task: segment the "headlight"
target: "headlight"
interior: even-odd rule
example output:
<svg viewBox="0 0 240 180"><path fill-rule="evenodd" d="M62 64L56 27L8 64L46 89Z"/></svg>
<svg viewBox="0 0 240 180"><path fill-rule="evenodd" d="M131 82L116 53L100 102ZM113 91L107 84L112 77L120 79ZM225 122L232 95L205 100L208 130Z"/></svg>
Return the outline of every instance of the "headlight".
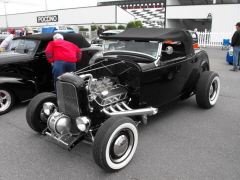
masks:
<svg viewBox="0 0 240 180"><path fill-rule="evenodd" d="M43 104L43 108L44 114L48 116L54 112L54 110L58 107L54 106L56 105L50 102L48 102Z"/></svg>
<svg viewBox="0 0 240 180"><path fill-rule="evenodd" d="M87 131L89 129L91 122L91 120L87 117L83 116L81 117L77 117L76 119L76 123L79 130L83 132Z"/></svg>

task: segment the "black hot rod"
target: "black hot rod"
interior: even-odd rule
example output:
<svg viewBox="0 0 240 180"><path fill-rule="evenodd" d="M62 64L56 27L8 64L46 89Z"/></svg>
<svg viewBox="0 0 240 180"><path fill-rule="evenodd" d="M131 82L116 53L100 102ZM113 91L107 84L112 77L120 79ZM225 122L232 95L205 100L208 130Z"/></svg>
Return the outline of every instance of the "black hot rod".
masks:
<svg viewBox="0 0 240 180"><path fill-rule="evenodd" d="M205 51L200 49L194 50L191 34L186 30L175 29L141 28L131 28L126 30L121 34L104 37L103 50L103 57L96 60L92 65L75 72L65 74L59 77L56 83L56 94L50 93L42 93L33 98L27 107L26 116L27 121L30 127L35 131L54 138L60 145L70 150L81 140L85 140L93 144L93 156L96 163L102 168L107 171L111 171L118 170L126 166L132 158L136 150L138 142L138 132L137 127L139 123L146 124L148 117L156 114L173 102L186 99L193 95L196 95L196 100L199 106L203 108L210 108L215 105L219 95L220 89L220 80L217 73L210 71L209 60ZM108 48L110 44L115 44L115 49Z"/></svg>

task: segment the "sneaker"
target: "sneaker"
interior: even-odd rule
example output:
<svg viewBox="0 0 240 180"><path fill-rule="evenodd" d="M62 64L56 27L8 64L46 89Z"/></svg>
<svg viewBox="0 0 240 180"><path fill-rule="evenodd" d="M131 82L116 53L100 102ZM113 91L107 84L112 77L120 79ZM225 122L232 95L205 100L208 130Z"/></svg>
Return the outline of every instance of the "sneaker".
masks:
<svg viewBox="0 0 240 180"><path fill-rule="evenodd" d="M230 71L238 72L238 69L232 68L234 69L230 69Z"/></svg>

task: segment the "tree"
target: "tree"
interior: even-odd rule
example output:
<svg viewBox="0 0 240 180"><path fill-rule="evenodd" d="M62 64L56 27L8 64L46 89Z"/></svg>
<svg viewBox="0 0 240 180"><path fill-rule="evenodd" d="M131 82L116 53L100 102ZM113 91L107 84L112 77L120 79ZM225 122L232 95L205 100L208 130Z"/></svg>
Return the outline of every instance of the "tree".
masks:
<svg viewBox="0 0 240 180"><path fill-rule="evenodd" d="M137 27L135 23L135 21L130 21L127 25L126 29L127 28L136 28Z"/></svg>
<svg viewBox="0 0 240 180"><path fill-rule="evenodd" d="M116 28L116 26L112 26L108 25L106 26L111 30L115 30Z"/></svg>
<svg viewBox="0 0 240 180"><path fill-rule="evenodd" d="M97 27L100 28L97 26L91 26L91 31L95 31Z"/></svg>
<svg viewBox="0 0 240 180"><path fill-rule="evenodd" d="M126 29L127 28L135 28L139 26L142 28L143 26L141 21L130 21L127 25Z"/></svg>
<svg viewBox="0 0 240 180"><path fill-rule="evenodd" d="M89 31L89 29L87 28L80 28L79 31Z"/></svg>
<svg viewBox="0 0 240 180"><path fill-rule="evenodd" d="M135 23L138 28L139 25L142 29L143 27L142 22L140 21L135 21Z"/></svg>
<svg viewBox="0 0 240 180"><path fill-rule="evenodd" d="M119 24L118 29L126 29L126 27L122 25L120 25Z"/></svg>

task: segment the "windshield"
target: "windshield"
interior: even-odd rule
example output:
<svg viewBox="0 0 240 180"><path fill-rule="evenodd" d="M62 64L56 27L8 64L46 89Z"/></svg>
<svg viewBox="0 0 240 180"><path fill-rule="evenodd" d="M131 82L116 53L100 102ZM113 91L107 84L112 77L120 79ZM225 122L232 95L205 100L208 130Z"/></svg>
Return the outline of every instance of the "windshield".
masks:
<svg viewBox="0 0 240 180"><path fill-rule="evenodd" d="M146 42L138 41L130 40L132 41L116 40L106 40L104 41L103 50L104 52L119 51L125 51L136 52L145 54L155 57L153 58L157 58L159 43L158 41L150 41Z"/></svg>
<svg viewBox="0 0 240 180"><path fill-rule="evenodd" d="M24 53L33 52L35 51L37 44L38 41L34 40L16 39L18 40L13 40L11 47L11 50L15 50L15 51Z"/></svg>

